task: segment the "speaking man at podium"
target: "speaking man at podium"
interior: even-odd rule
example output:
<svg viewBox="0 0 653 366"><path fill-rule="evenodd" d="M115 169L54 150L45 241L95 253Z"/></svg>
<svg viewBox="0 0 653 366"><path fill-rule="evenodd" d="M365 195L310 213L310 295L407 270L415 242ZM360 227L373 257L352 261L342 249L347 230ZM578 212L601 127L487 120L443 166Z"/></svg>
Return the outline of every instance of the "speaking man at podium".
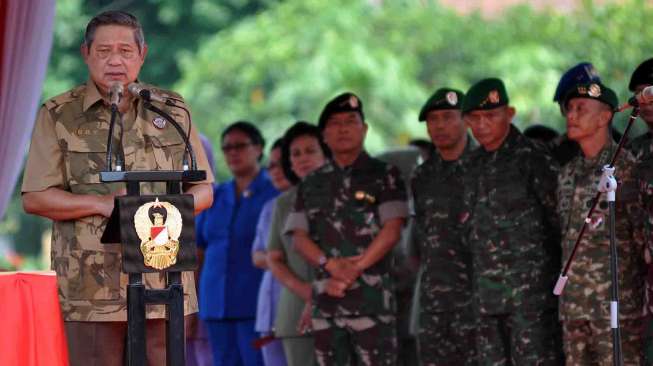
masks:
<svg viewBox="0 0 653 366"><path fill-rule="evenodd" d="M127 276L121 272L121 244L101 244L100 240L114 205L114 196L124 194L124 183L100 183L99 172L107 170L106 157L111 110L109 94L118 95L114 101L123 117L118 123L113 134L117 165L121 164L123 170L181 170L185 147L182 137L166 120L144 108L142 101L127 93L127 85L136 81L147 52L141 25L133 15L120 11L106 11L96 16L88 23L80 52L88 67L89 78L86 83L45 101L37 116L22 186L23 204L26 212L53 219L51 266L57 272L58 293L64 319L71 365L123 365L127 327L126 292ZM165 314L163 305L147 306L147 358L150 365L165 365ZM184 186L184 192L193 195L196 214L212 204L212 177L203 149L196 148L198 169L207 171L207 180ZM179 122L184 131L188 131L190 114L185 112L183 99L179 94L140 84L154 95L174 101L175 107L164 103L152 102ZM182 276L184 291L184 313L187 317L198 311L193 272L184 272ZM163 288L165 274L149 273L143 277L147 288ZM143 193L165 194L165 183L152 183L141 185ZM192 146L201 146L197 131L193 128L189 139Z"/></svg>

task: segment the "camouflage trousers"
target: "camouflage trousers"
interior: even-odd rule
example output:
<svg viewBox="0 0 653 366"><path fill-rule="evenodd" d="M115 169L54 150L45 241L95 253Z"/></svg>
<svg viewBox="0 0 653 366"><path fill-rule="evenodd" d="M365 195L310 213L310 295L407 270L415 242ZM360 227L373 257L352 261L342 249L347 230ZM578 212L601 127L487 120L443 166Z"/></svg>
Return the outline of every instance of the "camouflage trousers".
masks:
<svg viewBox="0 0 653 366"><path fill-rule="evenodd" d="M396 322L394 316L363 316L357 317L313 318L312 322L316 356L319 366L347 366L351 365L380 366L392 366L396 365L397 349Z"/></svg>
<svg viewBox="0 0 653 366"><path fill-rule="evenodd" d="M591 320L582 320L563 321L564 349L567 366L604 366L613 365L612 333L609 319ZM643 360L642 353L642 319L621 319L620 323L623 366L640 366Z"/></svg>
<svg viewBox="0 0 653 366"><path fill-rule="evenodd" d="M516 312L509 314L495 315L491 316L485 315L479 317L477 332L477 352L479 365L497 366L506 365L523 366L521 365L538 366L550 365L555 366L561 365L563 356L562 351L560 324L558 320L556 310L546 310L542 311Z"/></svg>
<svg viewBox="0 0 653 366"><path fill-rule="evenodd" d="M418 340L420 362L422 366L477 365L475 343L476 325L473 314L469 311L450 311L439 313L430 313L422 312L420 315Z"/></svg>

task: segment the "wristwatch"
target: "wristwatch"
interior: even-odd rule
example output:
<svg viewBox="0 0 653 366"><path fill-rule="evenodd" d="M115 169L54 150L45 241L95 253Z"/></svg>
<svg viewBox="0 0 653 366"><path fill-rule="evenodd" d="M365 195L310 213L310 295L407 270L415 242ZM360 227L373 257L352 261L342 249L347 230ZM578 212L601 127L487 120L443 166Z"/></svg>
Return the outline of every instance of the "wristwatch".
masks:
<svg viewBox="0 0 653 366"><path fill-rule="evenodd" d="M323 254L319 256L317 261L318 263L318 267L323 270L326 270L326 268L325 268L329 260L326 255Z"/></svg>

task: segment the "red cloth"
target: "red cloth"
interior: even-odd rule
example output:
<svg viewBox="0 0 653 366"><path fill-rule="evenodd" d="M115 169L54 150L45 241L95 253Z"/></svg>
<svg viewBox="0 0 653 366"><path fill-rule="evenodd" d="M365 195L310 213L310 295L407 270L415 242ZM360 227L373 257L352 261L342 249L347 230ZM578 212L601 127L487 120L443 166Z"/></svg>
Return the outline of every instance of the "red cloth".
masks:
<svg viewBox="0 0 653 366"><path fill-rule="evenodd" d="M0 324L2 331L0 338L0 365L41 366L68 366L68 354L62 316L58 299L56 277L53 272L35 273L0 273Z"/></svg>

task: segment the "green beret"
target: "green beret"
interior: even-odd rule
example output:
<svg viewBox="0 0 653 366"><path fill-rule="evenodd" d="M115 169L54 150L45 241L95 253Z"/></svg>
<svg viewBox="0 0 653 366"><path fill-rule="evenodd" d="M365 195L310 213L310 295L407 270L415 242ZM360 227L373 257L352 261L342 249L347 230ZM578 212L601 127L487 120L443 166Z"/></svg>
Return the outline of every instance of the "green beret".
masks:
<svg viewBox="0 0 653 366"><path fill-rule="evenodd" d="M641 63L635 70L632 75L628 86L630 91L634 92L638 85L653 85L653 57Z"/></svg>
<svg viewBox="0 0 653 366"><path fill-rule="evenodd" d="M614 91L600 83L580 83L571 88L564 97L563 104L566 107L569 101L574 98L583 98L594 99L610 106L612 110L616 110L618 106L618 99L616 94Z"/></svg>
<svg viewBox="0 0 653 366"><path fill-rule="evenodd" d="M419 114L419 121L425 121L428 113L433 110L460 109L464 95L461 91L449 88L440 88L429 98L422 108Z"/></svg>
<svg viewBox="0 0 653 366"><path fill-rule="evenodd" d="M319 116L318 125L319 130L323 130L329 117L334 113L345 112L358 112L360 115L362 120L364 121L363 104L361 100L354 94L350 92L346 92L337 96L327 103Z"/></svg>
<svg viewBox="0 0 653 366"><path fill-rule="evenodd" d="M480 81L470 87L462 103L462 112L467 113L476 110L487 110L496 108L501 106L508 105L509 99L503 82L497 78L488 78Z"/></svg>

